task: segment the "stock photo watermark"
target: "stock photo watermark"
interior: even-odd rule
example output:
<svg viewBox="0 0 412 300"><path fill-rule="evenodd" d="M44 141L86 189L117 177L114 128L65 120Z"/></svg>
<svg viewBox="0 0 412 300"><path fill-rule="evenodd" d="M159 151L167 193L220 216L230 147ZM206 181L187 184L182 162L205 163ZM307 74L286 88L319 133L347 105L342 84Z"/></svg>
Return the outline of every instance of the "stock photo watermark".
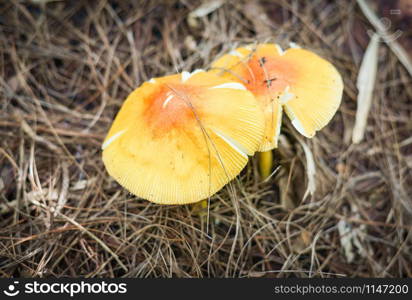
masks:
<svg viewBox="0 0 412 300"><path fill-rule="evenodd" d="M57 283L39 282L37 281L21 283L19 281L15 281L10 284L3 290L3 294L9 297L14 297L20 294L30 295L31 294L44 294L67 295L71 297L78 295L105 294L123 294L127 293L127 283L108 283L104 281L94 283L90 283L82 281L74 283Z"/></svg>
<svg viewBox="0 0 412 300"><path fill-rule="evenodd" d="M385 17L381 17L383 18L379 18L378 22L380 23L378 27L378 32L380 36L384 42L389 43L395 41L401 37L403 33L403 31L399 29L395 29L392 22L389 18ZM399 9L391 9L389 12L390 15L401 15L402 11ZM368 35L371 37L375 34L375 30L367 30Z"/></svg>

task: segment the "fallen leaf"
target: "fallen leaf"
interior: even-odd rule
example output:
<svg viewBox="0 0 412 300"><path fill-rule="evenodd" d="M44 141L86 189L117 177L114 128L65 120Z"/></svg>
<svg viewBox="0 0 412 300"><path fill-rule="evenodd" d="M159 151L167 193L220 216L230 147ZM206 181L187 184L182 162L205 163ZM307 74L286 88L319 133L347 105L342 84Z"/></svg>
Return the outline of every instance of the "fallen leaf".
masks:
<svg viewBox="0 0 412 300"><path fill-rule="evenodd" d="M357 107L355 123L352 135L352 142L356 144L363 140L369 113L371 105L376 76L378 60L379 36L378 34L374 34L366 50L359 71L357 82L358 93L357 102Z"/></svg>

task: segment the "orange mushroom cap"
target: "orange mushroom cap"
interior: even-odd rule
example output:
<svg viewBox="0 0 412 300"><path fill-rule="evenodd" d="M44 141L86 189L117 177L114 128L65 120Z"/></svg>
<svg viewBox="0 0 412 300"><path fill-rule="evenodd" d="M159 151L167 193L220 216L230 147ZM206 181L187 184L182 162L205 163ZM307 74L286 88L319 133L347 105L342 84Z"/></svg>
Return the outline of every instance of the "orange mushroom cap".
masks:
<svg viewBox="0 0 412 300"><path fill-rule="evenodd" d="M200 70L191 73L185 72L179 74L153 79L145 83L130 94L124 103L116 117L103 144L103 161L109 174L133 194L153 202L163 204L183 204L196 202L209 197L240 173L248 161L248 155L253 155L258 148L263 137L264 127L264 116L254 97L243 85Z"/></svg>
<svg viewBox="0 0 412 300"><path fill-rule="evenodd" d="M225 78L243 83L255 96L264 111L266 124L264 137L259 151L266 151L276 148L280 131L282 112L283 108L296 129L303 135L307 137L313 137L317 131L324 127L330 120L337 110L341 100L343 88L342 78L332 64L310 51L298 48L291 48L285 51L275 44L259 44L239 48L220 58L212 64L212 71Z"/></svg>

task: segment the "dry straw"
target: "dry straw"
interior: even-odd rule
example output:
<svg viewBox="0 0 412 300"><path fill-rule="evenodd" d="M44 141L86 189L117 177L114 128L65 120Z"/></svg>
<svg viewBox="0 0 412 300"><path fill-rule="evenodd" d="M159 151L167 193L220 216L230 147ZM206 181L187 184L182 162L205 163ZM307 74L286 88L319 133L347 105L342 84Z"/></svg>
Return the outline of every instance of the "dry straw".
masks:
<svg viewBox="0 0 412 300"><path fill-rule="evenodd" d="M377 276L412 276L411 205L412 183L412 87L410 75L393 51L384 44L380 47L379 66L364 138L359 144L352 144L351 138L356 114L358 63L363 56L369 40L366 30L373 29L355 1L225 1L205 16L196 17L194 22L188 22L188 15L202 5L200 1L53 1L40 5L26 1L1 1L0 9L0 276L43 277L57 276L116 277L120 276L155 277L292 276L296 277ZM278 149L274 153L276 172L266 182L259 179L256 159L252 160L238 178L209 200L209 207L189 206L160 206L137 199L125 191L106 173L101 160L100 146L113 118L126 96L141 83L154 77L207 66L217 57L242 44L260 42L278 42L285 48L291 40L331 61L341 73L345 83L344 99L338 113L329 125L311 139L301 138L285 118ZM308 184L317 189L304 198Z"/></svg>

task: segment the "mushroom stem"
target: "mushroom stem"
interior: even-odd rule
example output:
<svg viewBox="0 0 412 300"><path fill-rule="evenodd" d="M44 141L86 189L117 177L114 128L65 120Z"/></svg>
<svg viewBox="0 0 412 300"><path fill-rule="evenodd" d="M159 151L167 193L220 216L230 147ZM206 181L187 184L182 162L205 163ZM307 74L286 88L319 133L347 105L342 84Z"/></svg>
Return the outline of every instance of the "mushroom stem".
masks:
<svg viewBox="0 0 412 300"><path fill-rule="evenodd" d="M196 214L200 217L204 217L207 216L208 200L209 199L205 199L193 204L193 206L195 213Z"/></svg>
<svg viewBox="0 0 412 300"><path fill-rule="evenodd" d="M259 165L259 169L262 179L266 179L271 173L273 165L273 155L272 151L267 151L265 152L260 152L258 155Z"/></svg>

